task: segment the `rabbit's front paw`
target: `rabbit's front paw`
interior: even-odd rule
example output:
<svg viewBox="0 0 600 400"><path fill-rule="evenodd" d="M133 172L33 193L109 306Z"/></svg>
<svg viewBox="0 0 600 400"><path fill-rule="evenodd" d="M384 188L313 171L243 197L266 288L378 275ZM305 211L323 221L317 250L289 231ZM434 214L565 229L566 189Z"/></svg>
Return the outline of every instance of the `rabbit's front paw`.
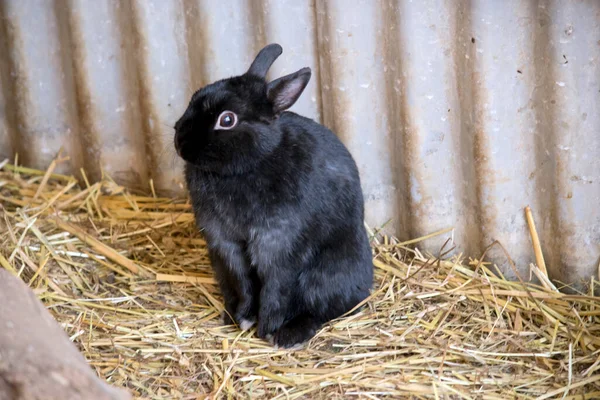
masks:
<svg viewBox="0 0 600 400"><path fill-rule="evenodd" d="M253 326L255 325L256 321L256 316L246 315L238 315L237 314L236 319L241 330L244 331L248 330Z"/></svg>
<svg viewBox="0 0 600 400"><path fill-rule="evenodd" d="M257 312L254 299L248 298L247 300L239 303L237 310L235 314L235 319L243 332L249 329L256 323L257 319Z"/></svg>
<svg viewBox="0 0 600 400"><path fill-rule="evenodd" d="M272 340L274 345L281 348L300 348L303 344L311 339L315 335L317 327L319 326L311 317L300 316L291 320L282 326L274 335Z"/></svg>
<svg viewBox="0 0 600 400"><path fill-rule="evenodd" d="M275 315L271 315L269 316L261 316L258 322L257 335L262 339L270 340L277 330L279 330L283 323L283 317Z"/></svg>

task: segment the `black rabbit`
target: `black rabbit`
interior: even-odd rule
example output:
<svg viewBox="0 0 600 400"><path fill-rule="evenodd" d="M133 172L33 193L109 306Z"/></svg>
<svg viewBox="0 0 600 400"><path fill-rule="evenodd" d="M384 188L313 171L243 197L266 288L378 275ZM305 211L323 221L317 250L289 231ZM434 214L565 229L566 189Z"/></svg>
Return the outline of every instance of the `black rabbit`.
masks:
<svg viewBox="0 0 600 400"><path fill-rule="evenodd" d="M176 124L175 145L178 153L185 161L185 174L197 222L207 241L213 268L224 298L227 322L235 321L244 331L257 322L257 335L281 347L291 347L309 340L322 324L347 312L368 296L373 280L372 255L363 221L364 203L356 164L346 148L331 131L310 119L285 111L297 101L312 75L308 67L268 83L265 79L268 68L282 52L281 45L272 44L262 49L245 75L218 81L203 88L194 94L186 111Z"/></svg>

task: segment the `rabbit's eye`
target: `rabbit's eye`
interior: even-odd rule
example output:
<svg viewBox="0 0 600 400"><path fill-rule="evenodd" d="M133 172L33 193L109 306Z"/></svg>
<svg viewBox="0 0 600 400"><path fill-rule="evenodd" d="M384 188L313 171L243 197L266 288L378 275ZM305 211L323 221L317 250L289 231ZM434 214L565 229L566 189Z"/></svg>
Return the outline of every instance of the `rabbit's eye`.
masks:
<svg viewBox="0 0 600 400"><path fill-rule="evenodd" d="M237 118L236 114L230 111L225 111L220 114L220 115L215 126L215 130L220 130L218 129L225 130L232 129L237 123Z"/></svg>

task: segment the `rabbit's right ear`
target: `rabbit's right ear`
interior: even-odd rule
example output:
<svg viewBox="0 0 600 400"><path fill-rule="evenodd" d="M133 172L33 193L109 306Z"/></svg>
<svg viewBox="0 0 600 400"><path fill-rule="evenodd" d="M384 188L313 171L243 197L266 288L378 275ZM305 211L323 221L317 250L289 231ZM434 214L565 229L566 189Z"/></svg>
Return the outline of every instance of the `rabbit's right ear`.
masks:
<svg viewBox="0 0 600 400"><path fill-rule="evenodd" d="M273 105L273 112L277 114L291 107L297 100L309 82L311 75L311 68L305 67L294 73L282 77L270 82L267 86L267 96Z"/></svg>
<svg viewBox="0 0 600 400"><path fill-rule="evenodd" d="M282 47L278 44L274 43L266 46L260 51L251 65L247 73L253 75L263 78L265 78L268 70L276 59L282 54Z"/></svg>

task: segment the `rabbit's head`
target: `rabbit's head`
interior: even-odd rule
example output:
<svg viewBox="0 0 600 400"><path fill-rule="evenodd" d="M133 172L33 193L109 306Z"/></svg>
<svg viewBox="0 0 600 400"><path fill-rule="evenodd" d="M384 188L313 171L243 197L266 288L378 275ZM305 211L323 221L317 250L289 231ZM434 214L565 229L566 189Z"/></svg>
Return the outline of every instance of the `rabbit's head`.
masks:
<svg viewBox="0 0 600 400"><path fill-rule="evenodd" d="M243 75L221 80L202 88L193 95L186 111L176 124L174 144L179 155L187 162L206 170L236 173L247 169L258 163L263 156L270 153L280 142L281 133L274 123L280 114L294 104L308 83L311 73L310 68L303 68L296 72L270 82L266 82L266 74L271 65L282 52L281 45L271 44L261 50L247 72Z"/></svg>

